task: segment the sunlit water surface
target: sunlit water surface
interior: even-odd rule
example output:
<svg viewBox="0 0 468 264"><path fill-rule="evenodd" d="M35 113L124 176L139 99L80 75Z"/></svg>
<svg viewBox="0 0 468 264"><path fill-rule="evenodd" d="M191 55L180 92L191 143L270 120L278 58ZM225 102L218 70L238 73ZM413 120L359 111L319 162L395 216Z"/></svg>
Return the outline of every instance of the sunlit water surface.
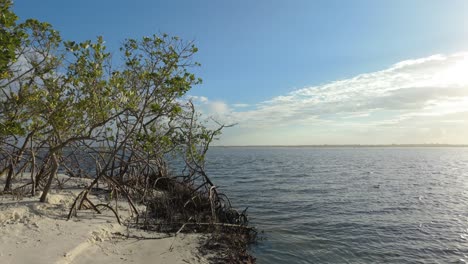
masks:
<svg viewBox="0 0 468 264"><path fill-rule="evenodd" d="M229 148L216 147L210 148L207 169L213 180L223 192L229 195L236 208L248 207L251 223L264 232L265 239L251 249L257 259L258 263L464 263L468 258L468 148L275 148L271 147L257 148Z"/></svg>

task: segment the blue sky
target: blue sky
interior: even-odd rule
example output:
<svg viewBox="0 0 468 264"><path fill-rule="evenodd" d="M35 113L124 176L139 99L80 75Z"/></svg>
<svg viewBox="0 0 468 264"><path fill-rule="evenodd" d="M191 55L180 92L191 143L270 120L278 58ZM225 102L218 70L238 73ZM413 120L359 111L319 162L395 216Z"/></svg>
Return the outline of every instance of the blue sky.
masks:
<svg viewBox="0 0 468 264"><path fill-rule="evenodd" d="M468 48L468 1L395 0L389 1L359 0L346 1L338 0L317 1L307 0L282 1L269 0L207 1L201 0L145 1L72 1L45 0L41 1L16 1L14 11L22 18L32 17L52 23L62 34L65 39L79 40L92 39L99 35L103 35L110 50L117 51L122 40L129 37L139 37L161 32L177 35L187 40L194 40L200 51L195 58L203 65L195 71L205 81L190 92L198 102L204 115L212 115L226 122L235 122L240 124L226 132L219 144L236 145L265 144L308 144L453 143L468 143L465 139L457 135L468 130L460 117L454 118L450 125L440 123L442 119L431 123L420 118L417 126L404 127L405 120L395 121L402 116L421 116L434 101L450 98L450 104L455 105L454 100L464 101L464 93L453 92L448 95L439 91L450 92L447 86L465 89L464 79L448 74L453 80L427 80L424 76L459 70L464 67L465 55L458 55ZM355 99L350 92L342 98L331 97L335 90L350 90L349 86L341 87L337 81L354 84L356 96L368 93L358 104L369 106L364 109L349 108L348 104ZM397 109L389 109L382 98L387 98L395 93L399 101L407 102L411 97L428 99L409 112L406 105L396 105ZM366 89L359 90L362 84L350 80L366 73L375 73L392 70L399 75L385 74L366 80ZM395 64L413 59L413 64L396 69ZM393 125L384 131L378 126L391 120ZM391 82L396 78L407 80L405 84ZM408 91L422 86L430 86L413 93ZM387 82L394 88L387 88L379 82ZM466 110L457 105L458 115ZM293 94L298 91L308 91L301 95ZM420 65L416 72L412 68L415 64ZM410 78L404 79L402 75L410 74ZM277 119L277 123L263 122ZM442 57L430 57L439 53ZM282 99L292 100L286 103ZM421 129L419 134L413 131Z"/></svg>

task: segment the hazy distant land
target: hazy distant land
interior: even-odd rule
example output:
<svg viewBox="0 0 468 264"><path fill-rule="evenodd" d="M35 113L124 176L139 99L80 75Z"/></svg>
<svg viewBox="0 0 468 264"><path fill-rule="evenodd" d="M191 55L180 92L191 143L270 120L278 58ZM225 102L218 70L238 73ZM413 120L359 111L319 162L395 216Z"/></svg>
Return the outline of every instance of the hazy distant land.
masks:
<svg viewBox="0 0 468 264"><path fill-rule="evenodd" d="M212 147L247 147L292 147L296 148L301 147L314 147L318 148L331 147L353 147L357 148L380 147L468 147L468 144L371 144L367 145L363 144L325 144L321 145L218 145Z"/></svg>

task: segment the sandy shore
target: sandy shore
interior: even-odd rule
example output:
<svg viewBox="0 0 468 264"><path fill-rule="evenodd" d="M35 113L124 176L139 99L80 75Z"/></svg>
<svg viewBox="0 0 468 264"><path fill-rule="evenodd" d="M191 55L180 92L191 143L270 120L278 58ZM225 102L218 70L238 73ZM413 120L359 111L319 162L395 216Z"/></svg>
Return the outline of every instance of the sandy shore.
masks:
<svg viewBox="0 0 468 264"><path fill-rule="evenodd" d="M110 211L97 214L92 210L79 211L78 216L66 222L66 215L79 189L65 188L63 190L49 194L47 203L40 203L38 197L26 197L19 199L10 195L0 196L0 258L2 264L25 264L29 263L44 264L53 264L126 263L208 263L207 259L197 254L197 249L203 236L194 234L180 234L176 237L169 237L169 235L132 229L127 229L124 225L119 225ZM81 179L73 179L66 184L76 186L83 184ZM91 199L102 199L96 196ZM121 211L126 209L122 206Z"/></svg>

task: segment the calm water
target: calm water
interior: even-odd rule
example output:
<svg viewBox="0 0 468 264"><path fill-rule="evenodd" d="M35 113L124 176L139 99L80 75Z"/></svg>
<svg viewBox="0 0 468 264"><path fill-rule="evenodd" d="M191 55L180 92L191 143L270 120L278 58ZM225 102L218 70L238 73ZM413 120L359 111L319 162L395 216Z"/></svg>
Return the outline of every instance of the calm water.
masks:
<svg viewBox="0 0 468 264"><path fill-rule="evenodd" d="M265 232L266 239L252 249L259 263L463 263L468 260L468 148L227 148L215 147L210 150L208 168L211 176L221 189L231 197L235 206L240 208L248 206L252 223Z"/></svg>

